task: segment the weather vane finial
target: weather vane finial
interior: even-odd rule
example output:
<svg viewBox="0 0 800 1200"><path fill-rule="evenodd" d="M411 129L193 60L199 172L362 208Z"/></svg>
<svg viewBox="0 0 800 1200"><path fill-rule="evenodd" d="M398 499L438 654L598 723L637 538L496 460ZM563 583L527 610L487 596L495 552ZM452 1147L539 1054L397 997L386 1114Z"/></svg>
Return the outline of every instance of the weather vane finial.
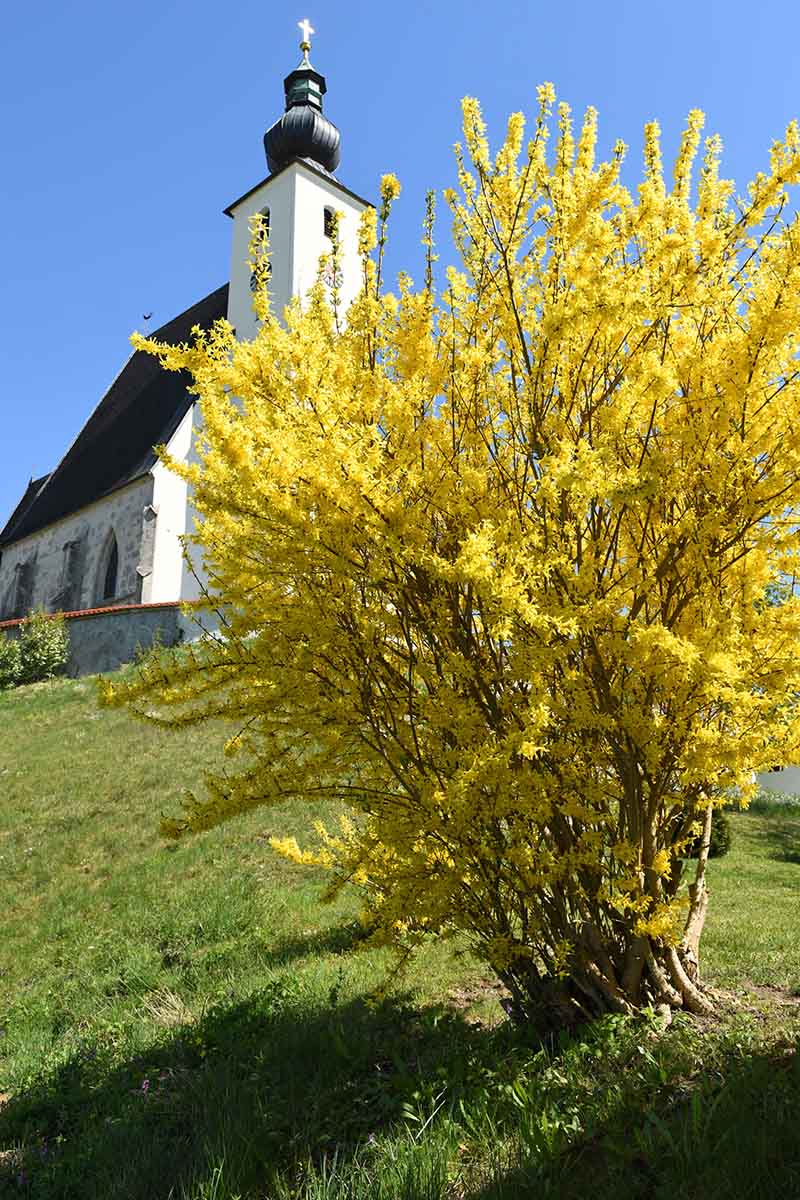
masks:
<svg viewBox="0 0 800 1200"><path fill-rule="evenodd" d="M299 46L303 52L304 58L307 62L311 46L310 37L315 31L310 24L309 19L305 18L297 23L302 32L302 40Z"/></svg>

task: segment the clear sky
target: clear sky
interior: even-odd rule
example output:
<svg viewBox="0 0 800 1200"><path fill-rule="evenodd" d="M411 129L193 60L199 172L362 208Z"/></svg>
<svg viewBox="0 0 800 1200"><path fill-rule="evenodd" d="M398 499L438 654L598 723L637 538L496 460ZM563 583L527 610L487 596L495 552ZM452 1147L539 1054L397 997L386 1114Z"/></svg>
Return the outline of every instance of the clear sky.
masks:
<svg viewBox="0 0 800 1200"><path fill-rule="evenodd" d="M754 5L743 0L609 0L533 0L401 0L380 4L349 0L162 0L138 6L116 0L44 0L5 6L0 51L0 118L2 133L0 349L0 528L31 477L53 468L129 354L128 336L151 310L155 328L228 279L230 223L221 210L266 175L261 137L283 109L282 77L299 61L297 20L307 16L316 29L312 61L327 77L326 113L343 131L340 181L372 199L381 173L394 170L405 187L395 213L390 268L421 276L420 227L426 188L454 184L452 145L459 135L459 100L466 93L481 99L495 143L511 110L533 111L537 83L550 79L578 113L589 103L600 109L600 151L606 156L618 135L632 146L627 179L634 184L642 126L651 117L662 123L668 160L688 109L701 106L726 145L724 173L743 186L765 161L769 144L800 111L800 6L793 0Z"/></svg>

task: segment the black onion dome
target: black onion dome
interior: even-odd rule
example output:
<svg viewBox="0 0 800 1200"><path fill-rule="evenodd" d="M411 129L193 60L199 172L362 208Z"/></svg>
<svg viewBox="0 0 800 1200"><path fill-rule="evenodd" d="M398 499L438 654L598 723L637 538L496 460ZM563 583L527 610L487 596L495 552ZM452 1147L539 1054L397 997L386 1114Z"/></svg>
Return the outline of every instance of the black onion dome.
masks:
<svg viewBox="0 0 800 1200"><path fill-rule="evenodd" d="M297 69L289 74L284 81L286 100L286 112L265 134L264 143L269 170L274 174L294 158L310 159L332 173L340 163L340 131L322 113L322 97L326 91L325 78L311 66L304 46L304 57Z"/></svg>
<svg viewBox="0 0 800 1200"><path fill-rule="evenodd" d="M294 158L306 158L318 163L329 172L335 171L340 161L340 132L328 119L309 106L300 106L289 109L266 133L264 141L269 171L274 174Z"/></svg>

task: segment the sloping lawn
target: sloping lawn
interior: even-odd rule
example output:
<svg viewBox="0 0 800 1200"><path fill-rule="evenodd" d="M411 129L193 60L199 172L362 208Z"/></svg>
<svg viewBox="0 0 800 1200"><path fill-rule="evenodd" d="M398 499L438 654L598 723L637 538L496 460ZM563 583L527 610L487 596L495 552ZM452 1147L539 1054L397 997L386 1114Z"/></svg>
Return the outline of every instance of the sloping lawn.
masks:
<svg viewBox="0 0 800 1200"><path fill-rule="evenodd" d="M703 941L707 975L721 986L736 987L753 984L800 993L800 805L766 805L756 802L753 812L731 814L734 831L733 847L728 855L709 864L709 886L711 890L711 913Z"/></svg>
<svg viewBox="0 0 800 1200"><path fill-rule="evenodd" d="M470 958L438 945L381 995L390 960L378 952L349 953L359 942L356 896L319 908L320 873L294 869L270 851L266 839L273 833L301 835L323 808L266 810L172 848L158 838L157 822L221 755L222 727L167 733L95 705L93 683L62 681L0 694L0 887L4 904L0 948L0 1196L220 1200L299 1197L499 1200L519 1196L667 1197L800 1195L800 1156L796 1134L800 1081L794 1048L800 1027L800 810L734 814L734 850L711 865L712 913L703 947L705 975L727 991L716 1026L678 1018L664 1035L651 1023L610 1020L574 1039L546 1046L529 1042L505 1022L496 987Z"/></svg>

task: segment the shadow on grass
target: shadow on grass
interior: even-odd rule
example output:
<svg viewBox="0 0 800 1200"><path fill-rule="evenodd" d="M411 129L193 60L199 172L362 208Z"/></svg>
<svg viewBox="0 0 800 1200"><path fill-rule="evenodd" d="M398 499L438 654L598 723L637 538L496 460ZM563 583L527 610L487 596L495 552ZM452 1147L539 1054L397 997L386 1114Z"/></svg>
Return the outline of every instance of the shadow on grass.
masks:
<svg viewBox="0 0 800 1200"><path fill-rule="evenodd" d="M506 1033L479 1030L443 1010L417 1011L400 1000L373 1006L362 1000L322 1007L306 1004L292 980L279 979L247 1001L211 1009L201 1020L170 1032L139 1054L120 1060L113 1028L103 1043L87 1045L47 1075L34 1081L0 1108L0 1194L62 1200L117 1197L133 1200L202 1195L216 1164L225 1163L225 1195L270 1196L278 1176L299 1178L308 1165L334 1153L341 1165L361 1145L399 1120L406 1104L423 1104L443 1086L468 1092L472 1074L478 1086L481 1062L497 1053Z"/></svg>
<svg viewBox="0 0 800 1200"><path fill-rule="evenodd" d="M470 1025L458 1014L437 1007L419 1011L400 999L373 1005L361 999L323 1004L309 998L292 978L279 977L247 1000L218 1005L197 1021L169 1031L135 1055L122 1053L123 1032L112 1027L0 1106L0 1195L37 1200L223 1200L305 1196L330 1200L442 1200L457 1193L478 1200L545 1198L606 1200L693 1200L697 1197L800 1196L800 1148L795 1130L800 1103L800 1065L792 1049L746 1056L737 1039L698 1060L700 1031L689 1022L656 1039L640 1024L613 1018L546 1052L506 1024L491 1030ZM405 1128L410 1181L426 1153L435 1167L436 1185L385 1190L386 1139ZM457 1167L464 1139L475 1162L455 1193L445 1180ZM458 1132L445 1145L431 1116L446 1096L442 1119ZM324 1187L316 1170L334 1162L335 1174ZM372 1164L364 1175L365 1152L374 1149Z"/></svg>
<svg viewBox="0 0 800 1200"><path fill-rule="evenodd" d="M308 934L279 939L264 957L270 966L283 966L303 958L327 954L343 954L352 950L367 937L367 933L363 925L358 921L354 921L315 931Z"/></svg>
<svg viewBox="0 0 800 1200"><path fill-rule="evenodd" d="M491 1183L471 1196L471 1200L584 1200L588 1195L594 1200L691 1200L706 1196L712 1200L772 1200L776 1197L800 1197L800 1143L797 1136L797 1115L800 1110L800 1060L796 1046L775 1053L754 1055L732 1064L724 1082L714 1070L690 1089L676 1089L671 1096L654 1090L650 1104L642 1104L636 1113L621 1111L586 1137L567 1142L560 1150L540 1122L520 1119L521 1142L517 1165L498 1173Z"/></svg>
<svg viewBox="0 0 800 1200"><path fill-rule="evenodd" d="M768 856L774 860L800 865L800 810L796 808L786 813L776 809L764 814L758 836L768 849Z"/></svg>

